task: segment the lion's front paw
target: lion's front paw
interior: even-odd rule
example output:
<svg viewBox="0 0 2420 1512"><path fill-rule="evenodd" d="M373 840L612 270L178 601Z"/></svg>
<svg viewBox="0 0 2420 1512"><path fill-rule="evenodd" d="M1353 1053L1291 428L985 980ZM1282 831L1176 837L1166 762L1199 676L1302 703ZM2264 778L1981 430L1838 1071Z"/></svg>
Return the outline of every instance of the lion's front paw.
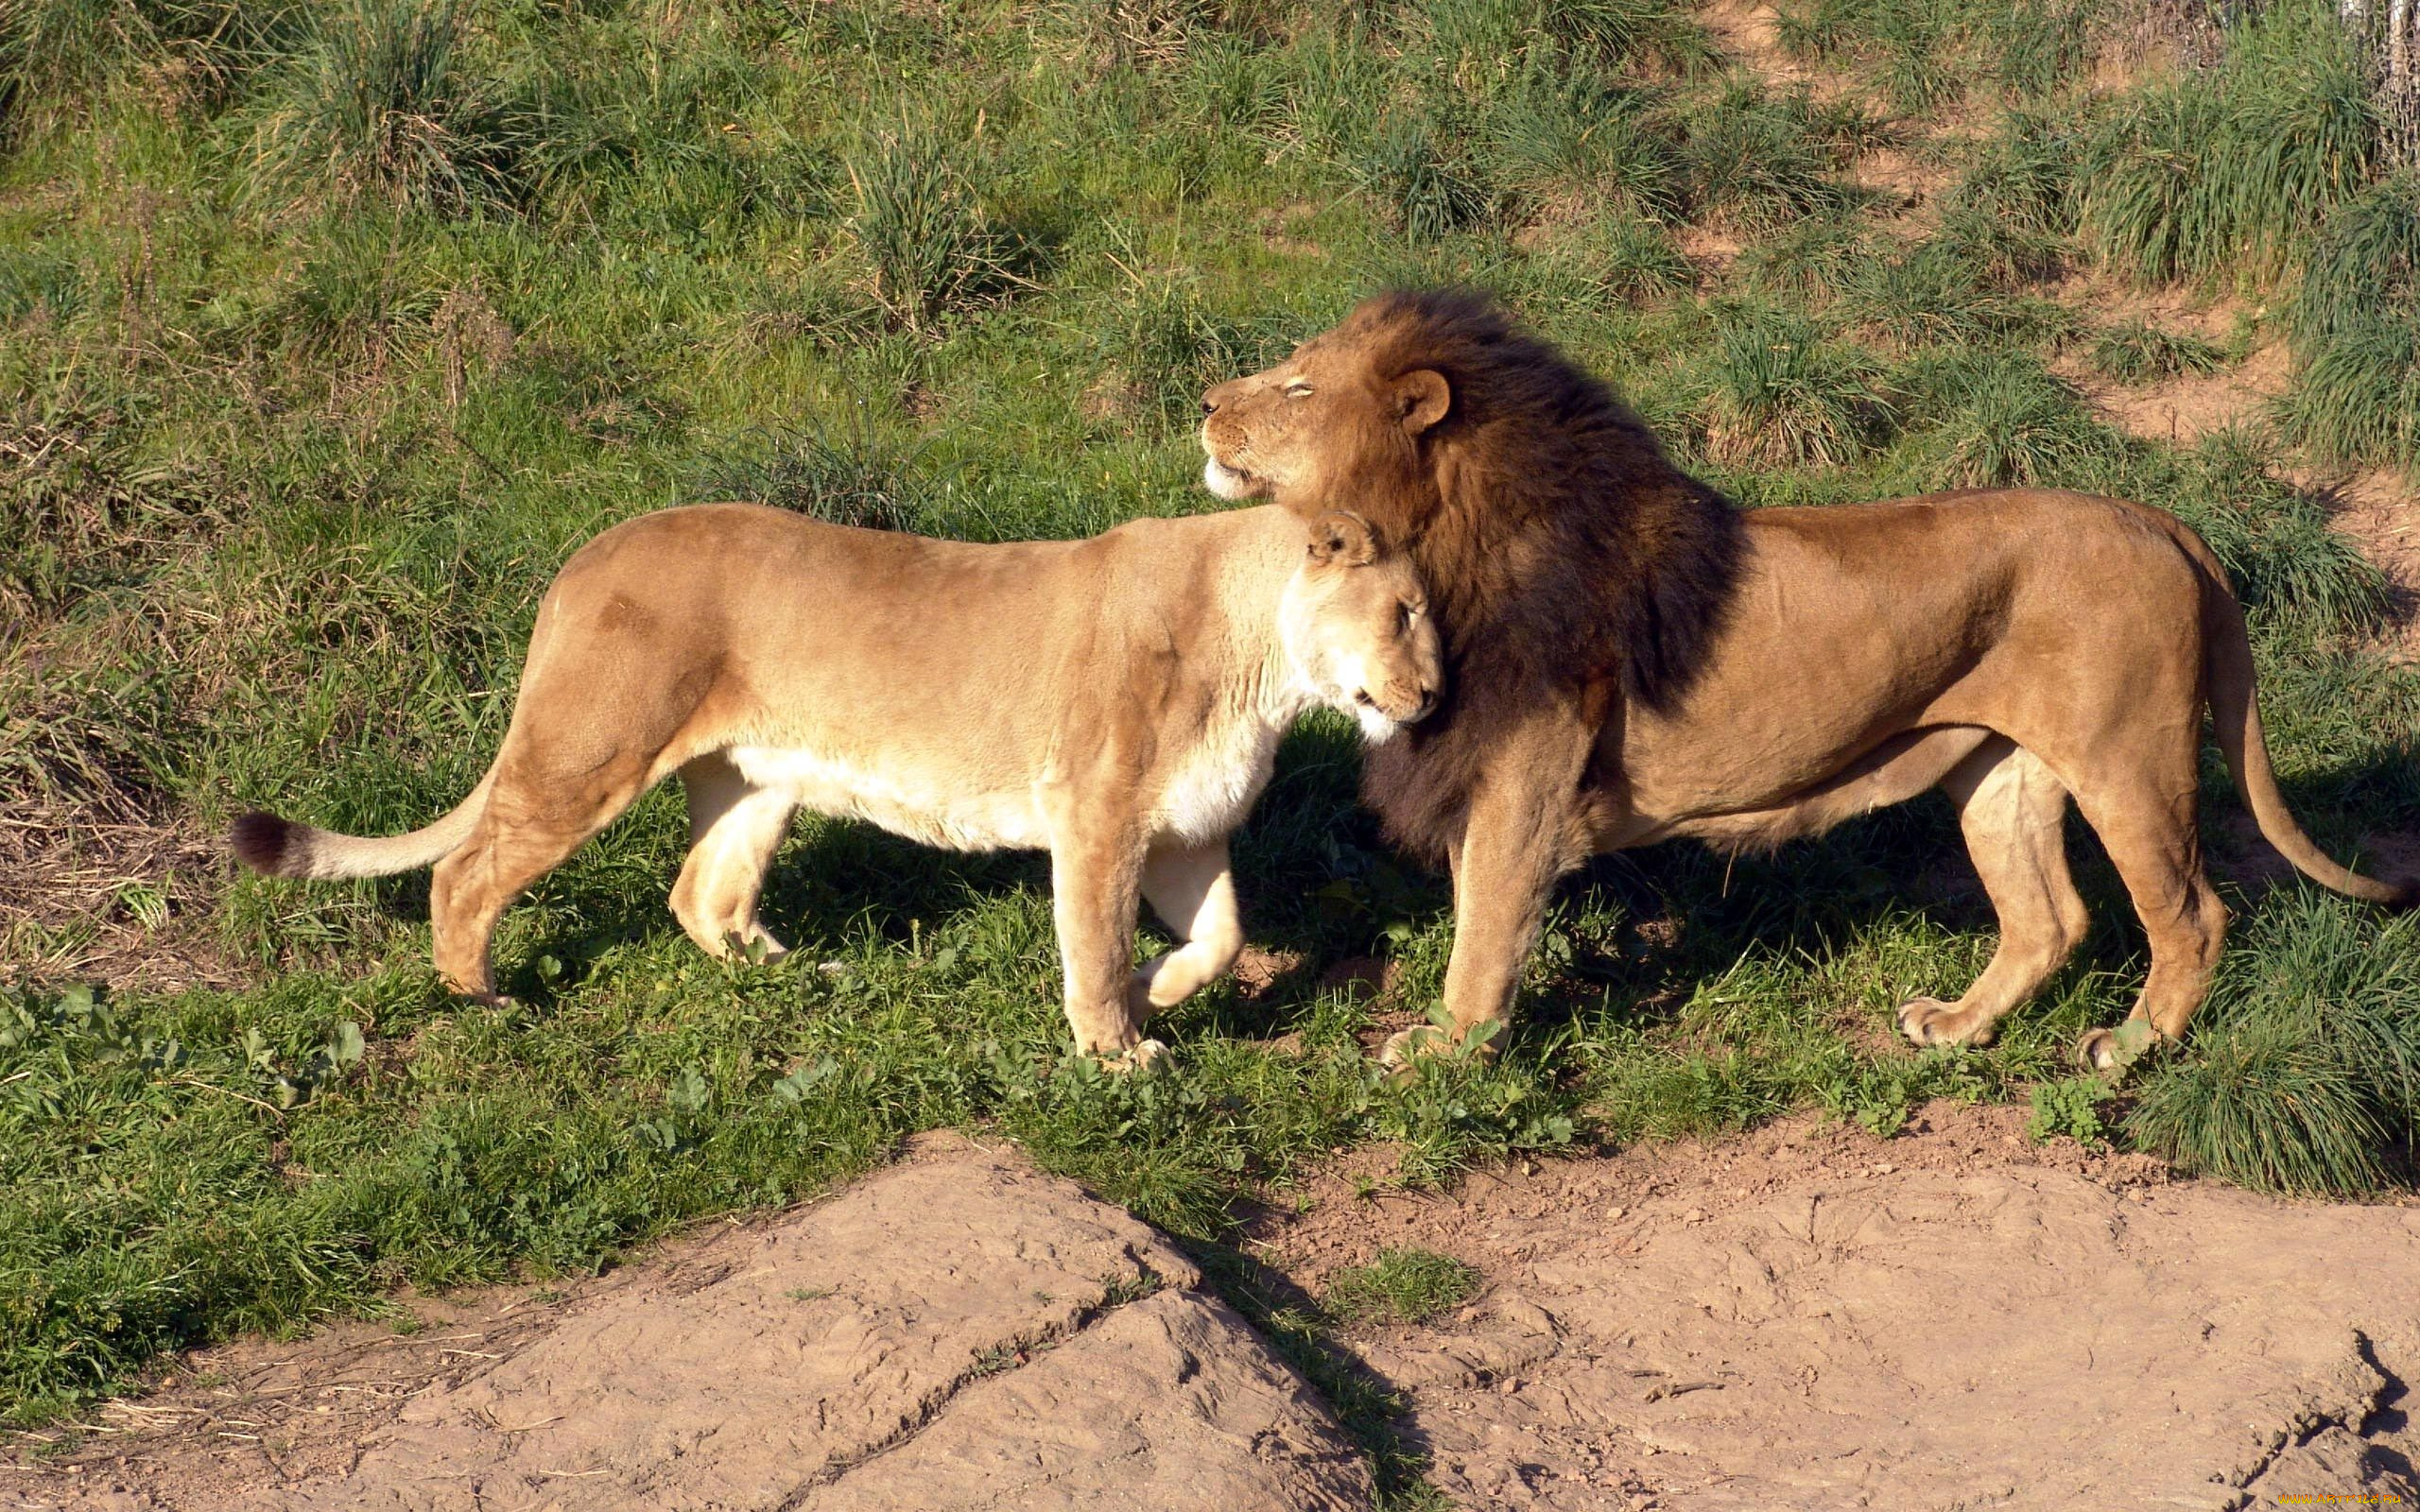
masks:
<svg viewBox="0 0 2420 1512"><path fill-rule="evenodd" d="M1376 1059L1399 1083L1416 1079L1418 1062L1431 1057L1443 1057L1492 1063L1498 1054L1504 1023L1499 1020L1490 1019L1461 1031L1441 1022L1412 1026L1390 1036L1380 1047Z"/></svg>
<svg viewBox="0 0 2420 1512"><path fill-rule="evenodd" d="M2087 1032L2078 1043L2077 1057L2081 1065L2118 1081L2129 1067L2149 1051L2159 1037L2148 1019L2129 1019L2115 1029L2098 1029Z"/></svg>
<svg viewBox="0 0 2420 1512"><path fill-rule="evenodd" d="M1419 1059L1449 1050L1451 1045L1446 1034L1438 1027L1423 1024L1396 1032L1383 1041L1375 1059L1398 1083L1417 1079Z"/></svg>
<svg viewBox="0 0 2420 1512"><path fill-rule="evenodd" d="M1915 998L1902 1004L1896 1016L1902 1032L1918 1047L1940 1045L1965 1045L1978 1047L1990 1043L1993 1029L1989 1023L1974 1024L1957 1005L1930 998Z"/></svg>

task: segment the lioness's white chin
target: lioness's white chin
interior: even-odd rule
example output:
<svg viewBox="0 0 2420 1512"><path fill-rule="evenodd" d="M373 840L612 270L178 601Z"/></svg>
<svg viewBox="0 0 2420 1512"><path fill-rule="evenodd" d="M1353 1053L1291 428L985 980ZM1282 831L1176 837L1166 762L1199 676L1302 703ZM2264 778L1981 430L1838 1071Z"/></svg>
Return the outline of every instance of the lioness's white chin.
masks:
<svg viewBox="0 0 2420 1512"><path fill-rule="evenodd" d="M1365 744L1373 747L1384 744L1399 732L1403 727L1381 713L1366 707L1357 707L1355 712Z"/></svg>
<svg viewBox="0 0 2420 1512"><path fill-rule="evenodd" d="M1224 501L1235 502L1253 498L1260 490L1260 483L1250 474L1226 467L1215 457L1206 458L1203 473L1204 487L1215 496Z"/></svg>

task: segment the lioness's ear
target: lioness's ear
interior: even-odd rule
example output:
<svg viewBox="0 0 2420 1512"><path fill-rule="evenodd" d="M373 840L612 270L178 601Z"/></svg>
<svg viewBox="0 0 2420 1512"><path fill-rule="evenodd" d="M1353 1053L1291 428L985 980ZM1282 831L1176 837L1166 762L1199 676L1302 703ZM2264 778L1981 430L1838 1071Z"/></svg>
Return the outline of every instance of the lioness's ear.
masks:
<svg viewBox="0 0 2420 1512"><path fill-rule="evenodd" d="M1416 369L1396 379L1393 387L1398 413L1408 433L1417 435L1431 427L1443 418L1450 407L1451 396L1450 387L1443 376L1433 369Z"/></svg>
<svg viewBox="0 0 2420 1512"><path fill-rule="evenodd" d="M1372 562L1377 554L1376 532L1367 520L1354 512L1339 510L1324 514L1311 524L1308 555L1314 562L1323 565L1362 566Z"/></svg>

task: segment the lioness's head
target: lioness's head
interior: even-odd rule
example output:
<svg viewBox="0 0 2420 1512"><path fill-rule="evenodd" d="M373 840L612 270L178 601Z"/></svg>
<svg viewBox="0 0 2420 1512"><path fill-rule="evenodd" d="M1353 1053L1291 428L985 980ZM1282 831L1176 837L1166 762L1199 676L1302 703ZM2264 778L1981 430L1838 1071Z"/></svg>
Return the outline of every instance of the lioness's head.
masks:
<svg viewBox="0 0 2420 1512"><path fill-rule="evenodd" d="M1420 472L1419 438L1447 416L1456 397L1444 374L1426 365L1390 299L1366 301L1343 323L1303 343L1289 357L1270 369L1214 386L1203 394L1204 482L1212 493L1226 500L1267 499L1310 517L1333 499L1386 494L1416 481Z"/></svg>
<svg viewBox="0 0 2420 1512"><path fill-rule="evenodd" d="M1312 522L1305 561L1285 588L1279 612L1279 637L1298 680L1319 701L1355 714L1367 738L1376 743L1430 713L1441 696L1443 674L1440 641L1418 576L1404 552L1388 549L1367 521L1348 511L1332 511Z"/></svg>

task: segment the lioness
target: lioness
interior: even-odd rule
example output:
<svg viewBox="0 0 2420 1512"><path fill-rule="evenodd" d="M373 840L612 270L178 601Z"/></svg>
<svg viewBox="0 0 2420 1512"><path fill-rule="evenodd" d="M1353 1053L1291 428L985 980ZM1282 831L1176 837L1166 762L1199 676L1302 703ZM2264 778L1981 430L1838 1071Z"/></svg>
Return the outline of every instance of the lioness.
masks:
<svg viewBox="0 0 2420 1512"><path fill-rule="evenodd" d="M1856 507L1739 511L1668 461L1651 432L1599 383L1473 294L1382 295L1267 371L1213 387L1203 397L1206 487L1223 499L1267 498L1306 514L1349 496L1410 555L1432 595L1447 646L1451 689L1437 718L1369 757L1365 791L1399 840L1446 859L1455 876L1456 935L1443 994L1457 1036L1506 1015L1553 881L1592 853L1686 835L1734 847L1775 844L1941 785L1957 804L1970 852L2002 923L1997 953L1959 1001L1910 1000L1898 1022L1916 1044L1987 1042L1995 1022L2039 988L2083 937L2086 915L2068 875L2061 821L2070 795L2102 841L2148 932L2152 966L2132 1015L2154 1036L2179 1037L2207 990L2226 920L2199 853L2197 765L2204 712L2261 833L2295 868L2340 893L2406 904L2413 892L2358 876L2318 852L2284 806L2263 742L2242 612L2209 548L2172 515L2135 504L2045 490L1967 491ZM2112 1064L2120 1042L2099 1029L2081 1047L2095 1064Z"/></svg>
<svg viewBox="0 0 2420 1512"><path fill-rule="evenodd" d="M1277 742L1314 703L1345 709L1375 741L1429 713L1441 693L1440 645L1416 574L1350 512L1303 522L1274 507L1190 519L1137 520L1087 541L975 545L825 524L766 507L720 504L668 509L614 525L572 556L540 603L516 707L495 763L460 806L426 828L395 838L351 838L253 812L235 820L231 843L241 861L268 875L319 878L380 875L435 863L431 906L436 966L455 989L492 1000L491 934L505 905L670 773L686 788L693 845L669 900L683 929L708 953L783 951L755 916L764 875L795 809L856 816L938 847L1050 850L1066 1012L1080 1052L1150 1055L1140 1022L1226 971L1242 944L1226 843L1269 779ZM1139 890L1184 943L1127 976Z"/></svg>

